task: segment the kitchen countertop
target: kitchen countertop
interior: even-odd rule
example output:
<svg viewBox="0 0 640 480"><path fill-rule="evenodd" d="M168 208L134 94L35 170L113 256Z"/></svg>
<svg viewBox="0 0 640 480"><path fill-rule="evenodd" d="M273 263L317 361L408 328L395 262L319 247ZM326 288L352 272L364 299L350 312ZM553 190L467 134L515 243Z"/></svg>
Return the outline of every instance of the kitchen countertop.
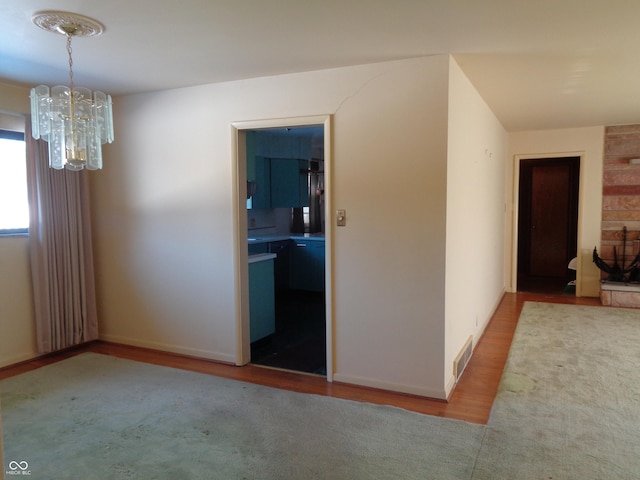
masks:
<svg viewBox="0 0 640 480"><path fill-rule="evenodd" d="M249 255L248 260L248 264L274 259L278 256L274 253L258 253L260 254L255 254Z"/></svg>
<svg viewBox="0 0 640 480"><path fill-rule="evenodd" d="M325 237L323 233L315 233L313 234L295 234L285 235L263 236L259 236L255 237L249 236L248 241L249 244L258 244L265 243L288 240L313 240L318 241L325 240Z"/></svg>

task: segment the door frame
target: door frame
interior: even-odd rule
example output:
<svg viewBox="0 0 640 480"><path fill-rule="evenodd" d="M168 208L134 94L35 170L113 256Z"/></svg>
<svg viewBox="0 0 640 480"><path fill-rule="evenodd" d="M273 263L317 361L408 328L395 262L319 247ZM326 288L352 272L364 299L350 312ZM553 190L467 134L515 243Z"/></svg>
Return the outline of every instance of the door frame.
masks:
<svg viewBox="0 0 640 480"><path fill-rule="evenodd" d="M517 292L518 261L519 215L519 200L520 168L521 160L531 160L535 159L546 160L557 158L579 157L578 207L577 233L576 246L577 244L576 288L576 296L582 296L582 227L583 223L582 212L582 197L584 193L584 162L585 152L573 152L563 152L540 154L532 154L514 155L513 173L512 210L511 267L511 272L510 291Z"/></svg>
<svg viewBox="0 0 640 480"><path fill-rule="evenodd" d="M245 365L250 362L249 311L249 285L247 238L246 182L247 178L246 163L246 131L267 128L281 128L312 125L324 125L324 157L325 245L325 296L326 318L326 380L332 383L334 368L334 345L332 272L333 256L332 191L332 115L314 115L308 116L231 122L233 167L233 185L234 257L236 329L235 365Z"/></svg>

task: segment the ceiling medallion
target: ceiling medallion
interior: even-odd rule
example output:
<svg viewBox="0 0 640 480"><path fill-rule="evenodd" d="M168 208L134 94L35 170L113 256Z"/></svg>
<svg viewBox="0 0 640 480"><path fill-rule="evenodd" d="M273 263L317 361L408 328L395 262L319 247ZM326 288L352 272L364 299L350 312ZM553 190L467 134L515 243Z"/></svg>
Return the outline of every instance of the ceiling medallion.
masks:
<svg viewBox="0 0 640 480"><path fill-rule="evenodd" d="M104 30L104 25L94 19L81 15L73 13L60 11L41 11L35 13L32 17L33 23L40 28L47 31L64 35L79 36L83 37L100 35Z"/></svg>

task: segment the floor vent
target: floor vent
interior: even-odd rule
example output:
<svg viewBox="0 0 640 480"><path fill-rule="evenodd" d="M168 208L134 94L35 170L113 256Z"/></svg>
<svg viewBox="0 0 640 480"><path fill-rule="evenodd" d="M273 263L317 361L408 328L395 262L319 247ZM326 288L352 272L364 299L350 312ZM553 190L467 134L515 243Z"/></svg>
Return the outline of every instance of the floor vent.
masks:
<svg viewBox="0 0 640 480"><path fill-rule="evenodd" d="M453 368L453 372L457 382L458 381L469 361L472 355L473 351L473 338L474 337L470 336L460 352L457 356L454 361Z"/></svg>

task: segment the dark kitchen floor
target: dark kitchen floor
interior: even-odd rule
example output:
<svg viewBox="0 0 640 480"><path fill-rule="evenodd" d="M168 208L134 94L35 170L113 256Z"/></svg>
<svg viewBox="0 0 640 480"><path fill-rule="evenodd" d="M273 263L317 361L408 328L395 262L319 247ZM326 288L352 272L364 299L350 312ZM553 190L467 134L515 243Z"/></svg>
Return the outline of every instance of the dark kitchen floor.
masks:
<svg viewBox="0 0 640 480"><path fill-rule="evenodd" d="M266 366L302 372L326 375L326 358L325 301L323 293L290 290L276 294L276 334L253 343L251 347L251 363Z"/></svg>

